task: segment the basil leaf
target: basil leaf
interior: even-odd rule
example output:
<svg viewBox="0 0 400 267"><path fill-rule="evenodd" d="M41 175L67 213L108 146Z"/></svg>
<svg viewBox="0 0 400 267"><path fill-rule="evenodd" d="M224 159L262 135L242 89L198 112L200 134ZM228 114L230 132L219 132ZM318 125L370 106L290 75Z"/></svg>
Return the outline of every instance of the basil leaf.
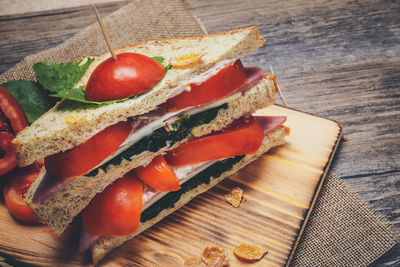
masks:
<svg viewBox="0 0 400 267"><path fill-rule="evenodd" d="M13 80L2 84L1 86L3 87L11 94L21 107L25 113L30 124L50 109L56 104L57 100L48 96L48 92L37 82L21 80Z"/></svg>
<svg viewBox="0 0 400 267"><path fill-rule="evenodd" d="M95 59L89 57L87 61L81 65L82 60L76 62L64 63L37 63L33 65L33 70L35 74L36 78L41 85L46 89L53 92L57 92L73 88L74 86L81 78L85 73L88 67Z"/></svg>
<svg viewBox="0 0 400 267"><path fill-rule="evenodd" d="M156 57L151 57L152 59L160 63L162 63L163 62L165 58L161 56L154 56Z"/></svg>
<svg viewBox="0 0 400 267"><path fill-rule="evenodd" d="M94 104L101 105L106 104L110 104L127 100L128 98L121 99L117 100L108 101L100 102L93 101L89 101L85 99L85 91L84 93L83 88L82 86L78 88L67 89L59 91L55 94L51 94L50 96L52 97L56 97L66 99L83 103Z"/></svg>

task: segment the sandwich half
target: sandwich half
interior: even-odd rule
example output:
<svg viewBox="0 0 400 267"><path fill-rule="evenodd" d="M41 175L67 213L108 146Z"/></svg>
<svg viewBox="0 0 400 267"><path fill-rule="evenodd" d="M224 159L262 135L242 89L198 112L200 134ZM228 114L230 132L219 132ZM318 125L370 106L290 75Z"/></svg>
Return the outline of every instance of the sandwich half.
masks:
<svg viewBox="0 0 400 267"><path fill-rule="evenodd" d="M237 119L248 116L258 109L273 104L276 91L275 75L265 74L258 68L244 68L238 60L262 46L265 42L255 27L199 37L153 41L131 45L116 50L117 57L127 53L134 53L153 58L163 58L166 65L170 68L155 86L138 95L101 104L82 103L65 100L61 101L53 108L37 120L29 127L20 132L13 141L13 145L19 166L24 166L45 157L45 168L29 189L25 200L38 220L46 224L57 233L62 233L73 219L83 210L96 195L132 169L147 165L156 157L162 155L188 141L222 130ZM64 157L92 142L102 135L109 134L110 129L118 128L123 124L128 133L123 142L100 162L93 163L90 169L78 175L63 175L74 168L92 160L92 156L75 155L77 160L71 164L71 157ZM215 78L219 79L222 73L231 73L228 79L223 79L229 88L232 80L242 77L242 82L234 83L234 90L223 96L204 103L172 108L169 104L184 94L191 94L196 86L200 88ZM95 72L111 57L108 53L92 61L81 79L73 88L84 88L88 93L88 85ZM100 138L103 142L95 144L92 155L96 157L99 151L109 143Z"/></svg>

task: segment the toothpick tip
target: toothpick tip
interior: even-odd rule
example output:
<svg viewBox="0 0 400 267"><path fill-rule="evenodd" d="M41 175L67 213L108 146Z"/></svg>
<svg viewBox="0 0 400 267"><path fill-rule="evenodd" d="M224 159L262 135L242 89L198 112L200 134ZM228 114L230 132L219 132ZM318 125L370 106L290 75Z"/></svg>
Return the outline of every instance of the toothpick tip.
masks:
<svg viewBox="0 0 400 267"><path fill-rule="evenodd" d="M276 85L278 93L279 94L281 99L285 106L285 107L289 107L288 106L284 97L281 91L277 82L276 81ZM270 70L272 74L275 74L273 69L271 65L269 65Z"/></svg>
<svg viewBox="0 0 400 267"><path fill-rule="evenodd" d="M97 19L102 32L108 47L111 54L114 60L117 60L117 58L113 48L111 42L110 38L106 30L99 13L95 5L96 4L93 4L93 8Z"/></svg>

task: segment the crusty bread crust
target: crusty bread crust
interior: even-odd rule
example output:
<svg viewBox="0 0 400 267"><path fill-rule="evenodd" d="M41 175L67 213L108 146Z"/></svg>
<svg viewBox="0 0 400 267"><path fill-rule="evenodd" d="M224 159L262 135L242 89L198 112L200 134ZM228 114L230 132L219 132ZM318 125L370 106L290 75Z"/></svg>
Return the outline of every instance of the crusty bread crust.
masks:
<svg viewBox="0 0 400 267"><path fill-rule="evenodd" d="M228 108L220 110L215 118L210 123L198 126L187 137L170 148L165 147L154 153L148 151L132 157L130 161L124 159L119 166L109 166L106 172L100 170L98 174L94 177L85 177L76 179L62 190L41 203L34 203L32 200L34 194L43 178L43 175L39 176L33 183L29 189L25 200L35 216L42 222L46 224L58 234L62 233L73 219L77 215L85 208L93 197L98 193L103 191L107 186L130 170L140 166L147 165L153 158L166 152L185 142L194 136L202 136L223 128L242 116L251 114L258 109L265 107L273 103L276 90L273 77L267 75L250 89L242 93L242 96L228 103Z"/></svg>
<svg viewBox="0 0 400 267"><path fill-rule="evenodd" d="M289 128L282 126L265 137L262 146L256 154L246 155L243 159L233 166L230 170L225 172L215 179L212 179L209 184L201 184L192 190L182 195L179 201L175 204L173 208L166 209L159 213L156 217L141 224L137 232L128 236L105 236L96 241L92 248L92 259L94 263L98 262L108 253L113 249L121 245L125 242L135 237L181 207L198 195L208 190L227 177L233 174L248 164L253 161L273 147L286 143L284 139L289 133Z"/></svg>
<svg viewBox="0 0 400 267"><path fill-rule="evenodd" d="M173 93L175 88L179 88L185 82L195 77L209 69L219 62L225 60L234 60L245 56L261 47L265 41L260 35L256 27L250 27L201 37L161 40L135 44L116 49L116 53L132 52L139 53L149 56L164 56L166 64L173 58L192 53L199 53L204 55L197 65L187 68L172 68L158 85L141 96L123 102L100 106L79 104L67 105L64 101L60 101L56 106L18 134L13 141L13 146L19 166L25 166L44 157L70 149L84 142L103 129L120 121L124 121L129 117L146 113L167 100ZM101 62L110 57L108 53L96 59L89 67L86 73L76 86L85 86L92 72Z"/></svg>

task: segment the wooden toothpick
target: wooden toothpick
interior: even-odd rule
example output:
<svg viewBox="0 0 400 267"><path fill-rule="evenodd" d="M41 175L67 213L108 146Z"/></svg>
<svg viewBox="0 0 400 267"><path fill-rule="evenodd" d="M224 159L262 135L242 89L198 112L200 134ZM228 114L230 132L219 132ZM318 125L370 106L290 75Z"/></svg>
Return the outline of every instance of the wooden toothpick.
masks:
<svg viewBox="0 0 400 267"><path fill-rule="evenodd" d="M99 13L95 5L93 5L94 11L95 13L99 24L104 37L110 51L114 60L117 60L117 58L113 48L111 42L110 38L106 30Z"/></svg>
<svg viewBox="0 0 400 267"><path fill-rule="evenodd" d="M282 93L281 92L281 91L277 82L276 81L277 88L278 94L279 92L280 97L282 100L285 106L288 107L287 102L286 104L285 98L284 98ZM269 66L272 74L275 74L273 70L271 65Z"/></svg>

